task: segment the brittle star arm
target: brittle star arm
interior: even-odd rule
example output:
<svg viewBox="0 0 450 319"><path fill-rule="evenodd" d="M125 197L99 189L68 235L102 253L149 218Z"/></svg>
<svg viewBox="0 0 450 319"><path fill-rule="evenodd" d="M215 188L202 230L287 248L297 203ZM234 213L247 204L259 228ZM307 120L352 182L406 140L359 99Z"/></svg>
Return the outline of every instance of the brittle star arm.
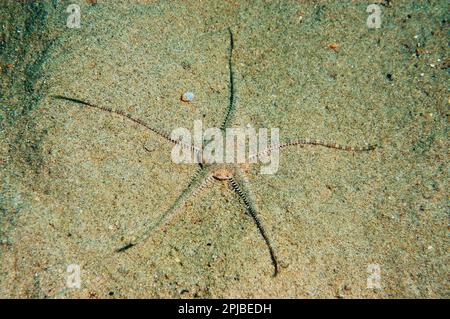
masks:
<svg viewBox="0 0 450 319"><path fill-rule="evenodd" d="M206 169L199 169L193 177L188 185L175 201L154 223L148 224L148 223L143 226L144 229L143 232L129 243L115 251L120 252L125 251L141 242L143 242L148 239L154 230L159 227L164 223L170 220L170 218L174 216L178 209L184 205L190 197L194 197L210 183L213 179L211 173Z"/></svg>
<svg viewBox="0 0 450 319"><path fill-rule="evenodd" d="M357 152L362 152L374 150L378 146L376 145L367 144L363 146L355 146L343 145L333 142L318 139L302 138L297 138L271 146L267 148L249 156L249 160L252 160L258 157L268 153L275 149L280 149L285 148L291 146L296 146L307 145L318 146L340 150L346 151Z"/></svg>
<svg viewBox="0 0 450 319"><path fill-rule="evenodd" d="M266 233L261 221L258 216L257 209L256 205L254 201L251 197L250 191L246 185L248 182L242 174L237 174L237 179L234 177L230 177L228 181L231 187L234 191L242 200L248 213L252 218L256 225L259 232L263 238L266 245L269 251L270 257L274 268L274 272L273 276L276 276L278 273L278 262L270 241Z"/></svg>
<svg viewBox="0 0 450 319"><path fill-rule="evenodd" d="M230 38L229 55L228 59L229 75L229 84L230 92L229 101L229 105L226 112L225 117L221 126L221 130L224 131L227 127L232 119L236 109L236 94L235 90L236 90L234 75L234 67L232 61L232 55L234 47L234 43L233 34L230 28L228 28Z"/></svg>
<svg viewBox="0 0 450 319"><path fill-rule="evenodd" d="M79 104L86 106L105 112L117 115L141 126L161 137L166 140L174 144L180 145L185 148L192 150L196 155L201 154L199 150L193 146L184 144L177 140L171 138L169 134L166 133L152 127L146 123L139 119L135 118L131 115L123 112L119 110L114 110L108 107L101 106L90 103L79 99L67 97L59 95L53 95L52 98L56 99L63 100Z"/></svg>

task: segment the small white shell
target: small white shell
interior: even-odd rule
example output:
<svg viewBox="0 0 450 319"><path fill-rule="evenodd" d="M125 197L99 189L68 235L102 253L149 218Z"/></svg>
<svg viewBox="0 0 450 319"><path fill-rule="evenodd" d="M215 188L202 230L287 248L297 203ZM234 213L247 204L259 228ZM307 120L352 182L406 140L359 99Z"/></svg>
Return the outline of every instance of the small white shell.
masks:
<svg viewBox="0 0 450 319"><path fill-rule="evenodd" d="M181 100L184 102L190 102L194 99L194 95L195 96L193 92L188 91L182 94L184 95L181 96Z"/></svg>

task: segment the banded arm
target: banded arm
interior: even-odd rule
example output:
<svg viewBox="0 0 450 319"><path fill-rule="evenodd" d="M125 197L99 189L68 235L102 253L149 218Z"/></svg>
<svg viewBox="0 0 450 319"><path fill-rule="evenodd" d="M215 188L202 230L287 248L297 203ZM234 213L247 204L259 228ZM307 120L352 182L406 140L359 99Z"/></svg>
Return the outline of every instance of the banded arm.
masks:
<svg viewBox="0 0 450 319"><path fill-rule="evenodd" d="M257 228L265 243L268 249L271 261L274 268L273 276L275 277L278 273L278 262L270 241L266 233L261 221L258 216L257 208L255 203L251 196L249 189L246 186L245 178L241 173L237 175L239 180L234 177L229 178L229 183L231 187L234 191L242 200L245 206L247 212L252 218L255 223Z"/></svg>
<svg viewBox="0 0 450 319"><path fill-rule="evenodd" d="M169 134L166 133L154 128L148 124L143 121L132 116L132 115L119 110L114 110L108 107L96 105L79 99L57 95L53 95L52 98L71 102L82 105L105 112L122 117L123 118L141 126L168 141L174 144L179 145L186 149L193 151L197 157L201 154L201 150L200 150L195 147L191 145L185 144L177 140L171 138Z"/></svg>
<svg viewBox="0 0 450 319"><path fill-rule="evenodd" d="M229 54L228 60L229 74L229 84L230 92L229 101L229 105L225 114L225 117L220 128L223 132L228 127L232 119L236 109L236 88L234 76L234 67L232 61L232 55L234 47L234 41L233 34L230 28L228 28L229 35L230 39Z"/></svg>
<svg viewBox="0 0 450 319"><path fill-rule="evenodd" d="M268 153L275 149L280 149L292 146L307 145L318 146L340 150L345 151L359 152L363 152L370 151L376 149L377 145L367 144L363 146L356 146L342 145L334 142L323 140L318 139L302 138L296 138L298 139L289 140L285 142L272 146L255 154L249 155L249 160L251 160Z"/></svg>
<svg viewBox="0 0 450 319"><path fill-rule="evenodd" d="M135 246L139 243L146 241L150 236L154 230L170 220L176 213L178 209L182 207L186 203L189 198L194 197L208 184L213 180L212 175L205 169L199 169L193 177L188 185L175 201L155 222L150 224L146 223L144 226L144 231L130 242L124 246L116 250L116 252L123 252Z"/></svg>

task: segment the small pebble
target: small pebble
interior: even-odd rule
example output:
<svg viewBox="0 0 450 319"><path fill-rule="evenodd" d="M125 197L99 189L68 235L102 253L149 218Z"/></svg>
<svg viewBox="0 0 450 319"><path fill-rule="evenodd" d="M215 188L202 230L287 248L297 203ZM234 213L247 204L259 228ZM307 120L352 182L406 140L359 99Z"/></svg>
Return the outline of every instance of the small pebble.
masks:
<svg viewBox="0 0 450 319"><path fill-rule="evenodd" d="M340 45L336 43L333 43L328 46L331 50L332 49L335 50L339 48L340 46Z"/></svg>
<svg viewBox="0 0 450 319"><path fill-rule="evenodd" d="M193 92L190 92L188 91L182 94L184 95L181 96L181 100L184 102L190 102L194 99L194 95L195 96Z"/></svg>

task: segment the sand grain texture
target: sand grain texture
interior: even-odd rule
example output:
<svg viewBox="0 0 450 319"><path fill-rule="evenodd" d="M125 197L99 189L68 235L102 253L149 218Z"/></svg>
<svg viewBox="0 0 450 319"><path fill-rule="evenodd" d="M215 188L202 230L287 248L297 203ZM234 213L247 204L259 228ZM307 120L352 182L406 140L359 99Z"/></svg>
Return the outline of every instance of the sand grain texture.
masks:
<svg viewBox="0 0 450 319"><path fill-rule="evenodd" d="M432 1L430 6L397 0L391 7L382 6L384 23L379 31L366 28L366 1L260 1L252 6L243 1L164 1L108 2L99 0L97 5L82 4L82 28L64 29L65 5L57 1L48 4L52 20L46 20L53 40L35 82L41 84L39 94L30 104L27 93L13 90L19 76L2 71L2 76L3 106L18 110L25 105L33 106L11 119L11 112L2 110L0 149L1 180L0 203L0 296L27 298L137 298L254 297L356 298L445 297L447 290L447 141L446 128L448 72L444 65L447 55L448 14L446 1ZM275 175L261 176L257 165L248 173L260 213L282 266L279 275L274 278L264 242L238 200L225 184L214 183L144 243L120 255L113 251L142 230L143 222L154 220L173 203L195 172L195 166L173 164L170 159L171 145L144 129L114 116L66 102L51 99L50 95L66 95L127 112L168 133L177 126L192 129L194 119L203 119L205 127L219 126L228 105L228 26L235 34L234 60L238 101L233 126L280 127L281 138L300 136L326 139L357 146L367 141L381 146L370 153L350 153L314 147L292 148L282 152L279 172ZM66 266L73 263L81 266L81 289L66 289ZM368 264L381 265L381 289L367 289ZM184 91L195 92L195 99L187 105L179 100ZM417 57L415 48L419 42L424 53ZM340 46L333 50L328 47L335 42Z"/></svg>

